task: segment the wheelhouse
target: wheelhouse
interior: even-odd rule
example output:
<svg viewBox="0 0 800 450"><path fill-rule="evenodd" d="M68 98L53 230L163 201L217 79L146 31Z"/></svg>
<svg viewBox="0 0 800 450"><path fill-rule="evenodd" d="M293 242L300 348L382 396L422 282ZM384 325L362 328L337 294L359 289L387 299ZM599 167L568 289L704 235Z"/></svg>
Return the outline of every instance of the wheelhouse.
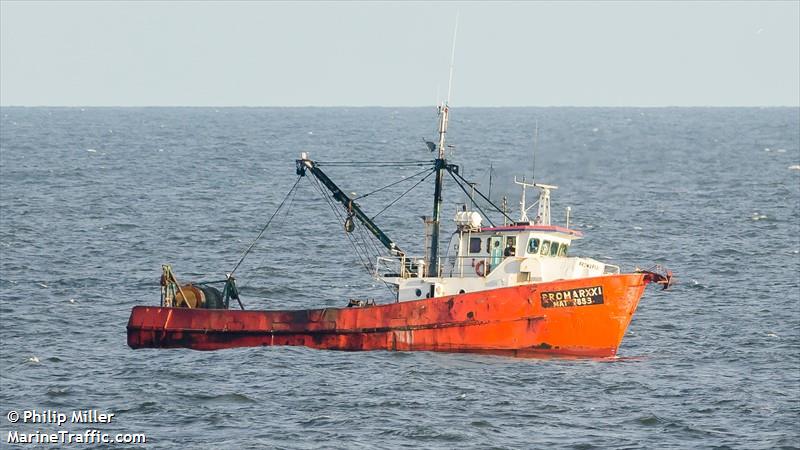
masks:
<svg viewBox="0 0 800 450"><path fill-rule="evenodd" d="M447 257L457 270L466 262L474 268L477 264L476 260L488 259L486 263L480 267L479 274L484 275L483 271L490 271L498 266L502 260L509 257L524 258L547 257L567 257L573 240L582 238L582 232L558 226L523 224L517 224L508 226L472 229L467 227L459 227L457 234L457 240L449 249L448 256L455 255L455 259Z"/></svg>
<svg viewBox="0 0 800 450"><path fill-rule="evenodd" d="M520 220L500 226L482 226L483 218L478 212L463 209L455 214L456 231L452 234L445 254L437 256L434 270L428 267L429 255L419 258L379 258L376 277L397 287L399 301L436 297L510 286L619 273L619 268L588 258L572 256L570 249L575 240L582 238L582 232L569 228L569 207L566 226L550 225L550 190L557 186L528 183L522 181L523 192L520 204ZM530 220L527 215L528 208L525 204L525 190L528 186L540 189L539 200L532 206L539 205L536 219ZM384 270L393 263L395 270Z"/></svg>

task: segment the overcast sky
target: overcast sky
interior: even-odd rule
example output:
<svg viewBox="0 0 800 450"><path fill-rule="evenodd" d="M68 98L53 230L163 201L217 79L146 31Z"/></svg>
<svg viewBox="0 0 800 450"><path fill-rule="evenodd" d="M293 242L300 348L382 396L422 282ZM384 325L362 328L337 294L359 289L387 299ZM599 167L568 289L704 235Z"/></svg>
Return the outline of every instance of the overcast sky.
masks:
<svg viewBox="0 0 800 450"><path fill-rule="evenodd" d="M800 105L800 2L625 2L391 3L141 2L16 2L3 0L0 4L0 105L127 105L256 106L349 105L428 106L446 94L453 28L459 13L452 102L455 106L649 106L680 105L747 106Z"/></svg>

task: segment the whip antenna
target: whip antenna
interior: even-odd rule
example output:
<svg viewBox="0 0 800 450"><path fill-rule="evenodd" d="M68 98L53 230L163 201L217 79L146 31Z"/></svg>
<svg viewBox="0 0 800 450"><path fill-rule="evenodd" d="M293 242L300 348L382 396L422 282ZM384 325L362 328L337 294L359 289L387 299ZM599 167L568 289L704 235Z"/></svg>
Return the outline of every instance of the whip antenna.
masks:
<svg viewBox="0 0 800 450"><path fill-rule="evenodd" d="M489 174L489 182L488 197L491 202L491 196L493 177L493 163L490 163Z"/></svg>
<svg viewBox="0 0 800 450"><path fill-rule="evenodd" d="M448 91L447 100L447 104L449 105L451 97L454 63L456 40L458 27L459 17L459 13L457 12L455 25L454 30L452 46L451 55L451 59L449 71Z"/></svg>
<svg viewBox="0 0 800 450"><path fill-rule="evenodd" d="M534 138L533 145L532 168L532 181L535 185L535 171L536 153L538 145L539 132L538 119L536 119L535 124Z"/></svg>

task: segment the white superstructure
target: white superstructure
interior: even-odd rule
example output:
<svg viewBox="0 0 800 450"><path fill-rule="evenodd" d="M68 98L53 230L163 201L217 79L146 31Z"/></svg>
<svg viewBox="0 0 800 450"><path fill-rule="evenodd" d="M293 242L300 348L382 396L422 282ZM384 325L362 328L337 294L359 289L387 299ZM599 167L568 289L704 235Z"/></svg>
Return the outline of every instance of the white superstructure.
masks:
<svg viewBox="0 0 800 450"><path fill-rule="evenodd" d="M483 217L476 211L458 211L455 216L456 230L445 255L438 258L437 276L424 276L429 272L425 267L425 258L391 257L378 258L375 277L398 287L397 301L412 300L564 279L582 278L619 273L619 267L588 258L569 256L569 250L573 241L582 237L579 231L550 224L550 190L558 188L552 185L520 182L515 179L522 187L522 198L520 204L520 221L510 225L494 227L482 227ZM525 204L525 190L530 187L538 188L540 192L538 201L529 207ZM538 214L534 221L528 220L527 210L538 204Z"/></svg>

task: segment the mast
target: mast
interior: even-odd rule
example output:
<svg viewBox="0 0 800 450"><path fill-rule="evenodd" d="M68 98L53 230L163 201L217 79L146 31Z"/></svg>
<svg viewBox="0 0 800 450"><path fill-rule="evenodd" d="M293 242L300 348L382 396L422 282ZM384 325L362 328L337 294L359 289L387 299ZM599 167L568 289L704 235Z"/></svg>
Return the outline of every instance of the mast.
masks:
<svg viewBox="0 0 800 450"><path fill-rule="evenodd" d="M526 188L531 187L537 186L533 183L526 183L524 176L522 181L518 181L515 175L514 182L517 184L522 186L522 191L520 203L520 216L519 223L526 223L530 221L527 215L526 194Z"/></svg>
<svg viewBox="0 0 800 450"><path fill-rule="evenodd" d="M534 206L538 204L538 213L536 219L533 221L535 225L551 225L550 202L550 190L557 189L557 186L538 183L526 183L524 176L522 181L518 181L515 176L514 182L522 187L522 191L520 205L520 223L531 223L527 215L527 211ZM540 193L538 201L529 207L526 204L526 189L529 187L535 187L540 189Z"/></svg>
<svg viewBox="0 0 800 450"><path fill-rule="evenodd" d="M438 252L440 229L440 215L442 200L443 177L446 165L445 154L445 136L447 128L449 108L447 103L443 102L439 108L439 132L438 155L435 161L436 176L435 180L433 212L431 221L430 250L427 272L427 277L434 277L438 275Z"/></svg>
<svg viewBox="0 0 800 450"><path fill-rule="evenodd" d="M438 253L440 229L440 215L442 200L443 179L445 170L447 166L445 158L445 138L448 122L449 106L452 90L452 83L456 40L458 25L458 13L457 15L454 30L449 71L448 88L447 100L442 103L439 108L439 131L438 156L435 162L436 177L434 191L434 201L431 225L430 250L427 272L427 277L434 277L438 276Z"/></svg>
<svg viewBox="0 0 800 450"><path fill-rule="evenodd" d="M538 202L538 224L545 225L551 225L550 216L551 218L550 201L550 190L557 189L557 186L537 183L534 183L534 186L540 189L540 194Z"/></svg>

